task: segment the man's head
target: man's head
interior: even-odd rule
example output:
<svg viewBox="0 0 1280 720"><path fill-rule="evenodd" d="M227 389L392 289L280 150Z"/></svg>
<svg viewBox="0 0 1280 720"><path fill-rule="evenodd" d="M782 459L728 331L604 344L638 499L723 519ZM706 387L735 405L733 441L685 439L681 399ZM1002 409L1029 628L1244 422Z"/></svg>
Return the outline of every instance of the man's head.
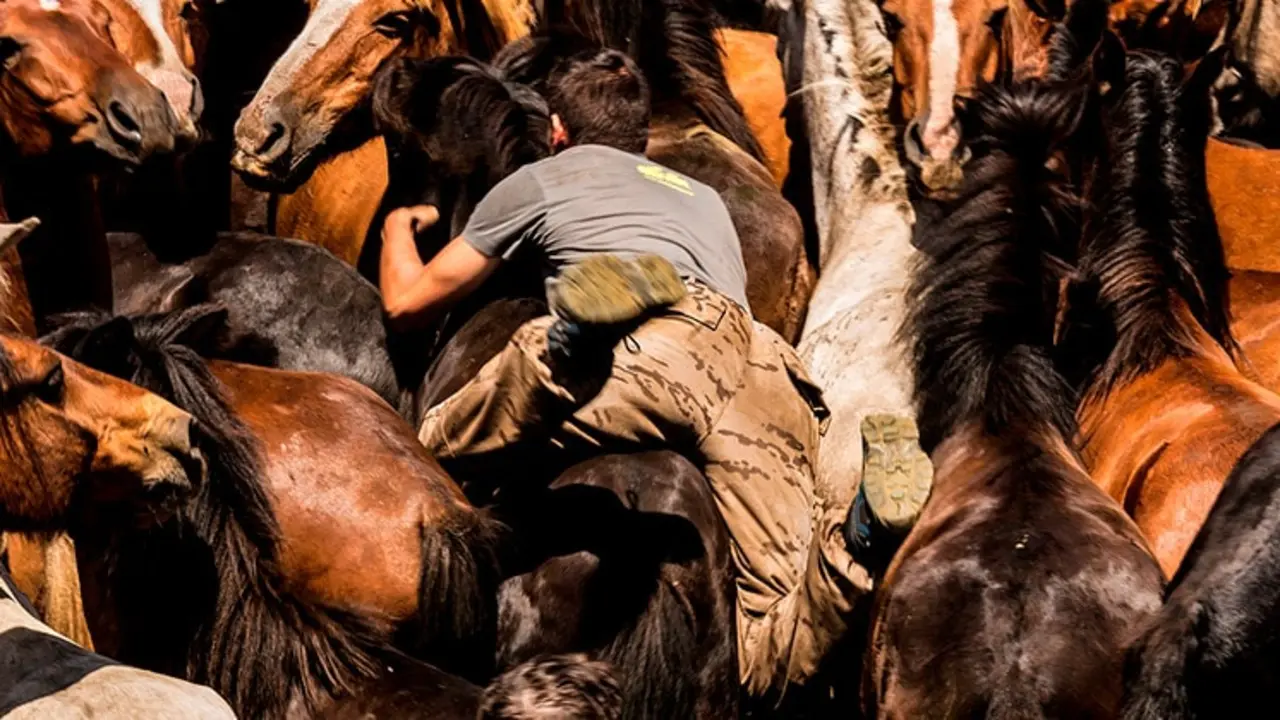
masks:
<svg viewBox="0 0 1280 720"><path fill-rule="evenodd" d="M560 150L563 146L589 143L605 145L633 153L643 153L647 143L650 114L650 94L648 85L635 62L625 54L612 50L593 50L574 55L558 64L548 81L547 94L553 117L553 145Z"/></svg>

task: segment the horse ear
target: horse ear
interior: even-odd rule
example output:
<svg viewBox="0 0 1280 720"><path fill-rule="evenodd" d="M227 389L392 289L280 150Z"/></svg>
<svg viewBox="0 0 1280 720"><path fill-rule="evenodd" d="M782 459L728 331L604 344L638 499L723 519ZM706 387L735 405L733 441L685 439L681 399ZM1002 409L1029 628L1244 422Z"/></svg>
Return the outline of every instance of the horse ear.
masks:
<svg viewBox="0 0 1280 720"><path fill-rule="evenodd" d="M218 346L227 328L229 314L226 308L218 304L206 303L183 310L176 321L178 328L168 343L189 347L202 355L208 354Z"/></svg>
<svg viewBox="0 0 1280 720"><path fill-rule="evenodd" d="M1204 57L1225 38L1224 32L1230 23L1233 10L1231 0L1207 0L1199 9L1188 31L1188 36L1182 44L1180 54L1185 62Z"/></svg>
<svg viewBox="0 0 1280 720"><path fill-rule="evenodd" d="M4 252L11 247L15 247L39 227L41 221L35 217L31 217L19 223L0 223L0 252Z"/></svg>
<svg viewBox="0 0 1280 720"><path fill-rule="evenodd" d="M1027 5L1034 14L1044 19L1055 21L1062 20L1067 14L1067 6L1065 0L1027 0Z"/></svg>
<svg viewBox="0 0 1280 720"><path fill-rule="evenodd" d="M375 78L372 99L373 116L376 130L390 139L398 141L408 136L412 131L411 114L415 83L420 73L421 63L407 58L397 58L386 63L378 72Z"/></svg>

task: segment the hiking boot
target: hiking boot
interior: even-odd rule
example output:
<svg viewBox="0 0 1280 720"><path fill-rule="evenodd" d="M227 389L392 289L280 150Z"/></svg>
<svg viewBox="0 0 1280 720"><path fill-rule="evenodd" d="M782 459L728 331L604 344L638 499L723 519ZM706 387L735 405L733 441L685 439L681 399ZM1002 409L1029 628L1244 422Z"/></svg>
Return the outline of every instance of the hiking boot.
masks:
<svg viewBox="0 0 1280 720"><path fill-rule="evenodd" d="M603 254L594 256L567 268L548 284L548 302L553 314L570 323L591 326L623 324L637 319L652 310L672 305L685 296L686 288L676 269L665 258L649 254L626 258Z"/></svg>
<svg viewBox="0 0 1280 720"><path fill-rule="evenodd" d="M564 270L559 277L549 281L547 292L550 309L557 319L547 332L548 350L553 360L569 368L611 363L613 347L647 312L674 304L684 297L687 289L674 267L665 259L655 255L642 255L626 259L611 255L598 255L587 259Z"/></svg>
<svg viewBox="0 0 1280 720"><path fill-rule="evenodd" d="M845 532L850 551L863 567L880 572L886 568L898 546L918 519L931 491L933 472L931 462L920 447L918 430L913 419L895 415L868 415L862 422L861 429L863 440L863 467L862 480L845 524Z"/></svg>
<svg viewBox="0 0 1280 720"><path fill-rule="evenodd" d="M890 415L869 415L862 420L861 430L863 441L863 469L860 493L864 494L870 513L878 523L898 534L905 534L916 522L932 489L933 469L929 458L920 447L918 429L913 418Z"/></svg>

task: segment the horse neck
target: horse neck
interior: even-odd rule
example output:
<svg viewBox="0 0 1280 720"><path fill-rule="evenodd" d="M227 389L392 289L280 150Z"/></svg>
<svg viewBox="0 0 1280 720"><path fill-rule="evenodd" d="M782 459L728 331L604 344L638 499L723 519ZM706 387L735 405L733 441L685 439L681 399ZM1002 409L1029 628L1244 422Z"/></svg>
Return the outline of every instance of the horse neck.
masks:
<svg viewBox="0 0 1280 720"><path fill-rule="evenodd" d="M1276 38L1280 37L1280 3L1275 0L1245 0L1239 9L1240 20L1232 40L1233 52L1237 60L1249 65L1260 88L1273 97L1280 94L1280 42Z"/></svg>
<svg viewBox="0 0 1280 720"><path fill-rule="evenodd" d="M1023 478L1006 472L1009 465L1034 455L1051 456L1065 471L1060 477L1077 476L1083 482L1088 482L1088 473L1081 458L1059 432L1047 424L1043 427L1017 427L1014 437L996 437L983 432L979 423L968 423L940 442L931 454L935 475L930 505L955 508L972 502L979 497L992 498L992 491L999 493L1002 488L991 483L991 479L1000 477L1015 481Z"/></svg>
<svg viewBox="0 0 1280 720"><path fill-rule="evenodd" d="M532 32L537 21L538 13L534 0L480 0L496 33L503 46L528 35Z"/></svg>
<svg viewBox="0 0 1280 720"><path fill-rule="evenodd" d="M46 332L51 315L95 307L106 310L112 309L111 265L97 194L96 177L86 172L67 172L38 162L12 168L0 178L0 187L8 215L15 218L38 217L42 224L18 249L35 331Z"/></svg>
<svg viewBox="0 0 1280 720"><path fill-rule="evenodd" d="M10 247L0 254L0 330L11 332L28 337L35 337L36 331L33 312L18 247ZM2 182L0 184L0 222L9 222L11 218L5 206Z"/></svg>
<svg viewBox="0 0 1280 720"><path fill-rule="evenodd" d="M876 296L887 302L898 297L896 317L902 317L901 301L915 249L911 244L911 228L914 218L908 198L906 176L897 156L894 128L886 113L892 88L891 46L876 26L878 9L872 0L822 0L805 9L802 37L789 40L803 46L789 48L789 63L801 62L800 87L789 89L794 101L802 103L809 146L816 223L819 235L819 262L823 278L811 302L808 327L818 327L844 309L863 304Z"/></svg>

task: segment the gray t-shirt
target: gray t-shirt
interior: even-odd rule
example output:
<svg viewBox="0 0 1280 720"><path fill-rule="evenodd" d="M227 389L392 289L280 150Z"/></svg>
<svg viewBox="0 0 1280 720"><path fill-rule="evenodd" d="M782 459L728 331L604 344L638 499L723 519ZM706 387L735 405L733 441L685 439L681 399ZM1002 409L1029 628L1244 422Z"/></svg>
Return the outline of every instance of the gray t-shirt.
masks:
<svg viewBox="0 0 1280 720"><path fill-rule="evenodd" d="M621 255L653 253L668 259L683 276L701 281L749 310L745 289L746 273L739 239L723 201L712 188L638 155L605 146L591 144L572 147L556 155L524 167L497 184L477 206L461 235L470 245L488 257L510 258L525 242L536 246L551 275L591 254L605 252Z"/></svg>

